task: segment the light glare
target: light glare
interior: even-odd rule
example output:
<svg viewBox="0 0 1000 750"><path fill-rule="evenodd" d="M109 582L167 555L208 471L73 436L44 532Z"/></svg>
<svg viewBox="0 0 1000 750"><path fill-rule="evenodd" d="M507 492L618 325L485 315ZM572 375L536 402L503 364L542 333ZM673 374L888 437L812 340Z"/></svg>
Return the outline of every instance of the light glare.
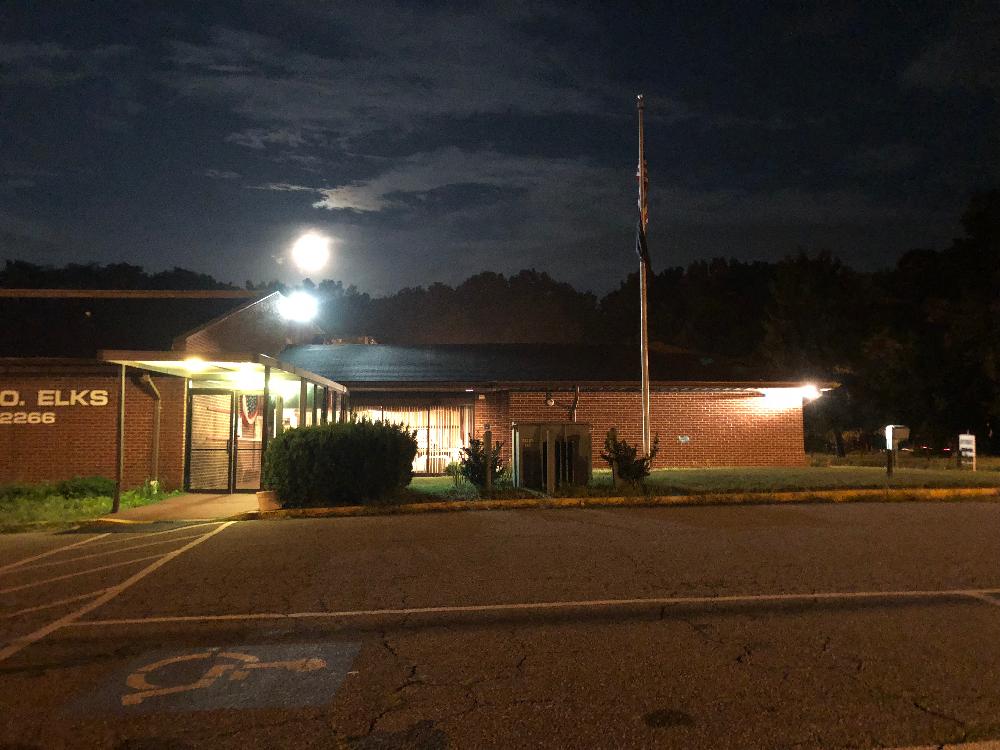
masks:
<svg viewBox="0 0 1000 750"><path fill-rule="evenodd" d="M287 296L283 295L278 304L279 313L283 318L294 322L305 323L314 319L318 312L318 301L311 295L302 291L297 291Z"/></svg>
<svg viewBox="0 0 1000 750"><path fill-rule="evenodd" d="M820 390L814 384L808 384L799 389L801 390L802 398L809 401L815 400L821 396Z"/></svg>

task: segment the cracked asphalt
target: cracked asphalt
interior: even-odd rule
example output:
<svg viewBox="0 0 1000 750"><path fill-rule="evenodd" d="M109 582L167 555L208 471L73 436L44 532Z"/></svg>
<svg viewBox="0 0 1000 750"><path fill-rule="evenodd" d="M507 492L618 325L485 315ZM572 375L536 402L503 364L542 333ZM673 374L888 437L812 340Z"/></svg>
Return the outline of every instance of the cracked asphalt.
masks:
<svg viewBox="0 0 1000 750"><path fill-rule="evenodd" d="M876 504L528 511L238 523L228 526L125 587L111 599L0 661L0 747L216 748L297 747L369 749L405 748L636 747L729 748L933 747L1000 739L1000 597L982 590L1000 589L1000 505L985 503ZM88 539L87 533L0 537L0 597L0 647L74 612L91 592L119 587L153 555L180 549L214 526L140 529L99 538L60 554L60 547ZM128 708L75 710L88 696L125 694L129 671L151 653L204 654L210 648L308 653L316 645L351 648L352 661L329 694L317 699L291 671L273 684L251 675L206 690L256 690L252 708L192 709L196 693L179 709L168 696L138 712ZM3 567L40 553L48 556L5 572Z"/></svg>

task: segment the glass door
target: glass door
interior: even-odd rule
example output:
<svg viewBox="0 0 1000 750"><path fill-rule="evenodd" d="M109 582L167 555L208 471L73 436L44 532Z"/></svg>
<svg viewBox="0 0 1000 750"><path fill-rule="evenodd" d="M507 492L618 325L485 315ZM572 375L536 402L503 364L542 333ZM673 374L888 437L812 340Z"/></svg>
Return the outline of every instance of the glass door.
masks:
<svg viewBox="0 0 1000 750"><path fill-rule="evenodd" d="M263 393L237 393L236 447L234 471L235 490L256 490L260 489L264 407Z"/></svg>
<svg viewBox="0 0 1000 750"><path fill-rule="evenodd" d="M231 392L191 391L189 395L188 414L189 414L187 476L187 489L195 491L231 492L232 475L234 440L234 396Z"/></svg>

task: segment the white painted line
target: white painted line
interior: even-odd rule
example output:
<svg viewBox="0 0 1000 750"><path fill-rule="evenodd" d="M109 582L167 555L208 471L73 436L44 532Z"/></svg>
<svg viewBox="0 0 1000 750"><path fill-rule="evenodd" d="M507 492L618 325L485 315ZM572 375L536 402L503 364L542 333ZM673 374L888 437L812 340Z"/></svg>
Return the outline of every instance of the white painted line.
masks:
<svg viewBox="0 0 1000 750"><path fill-rule="evenodd" d="M37 560L75 548L79 547L107 536L110 533L104 533L67 545L32 556L23 559L6 565L0 568L0 574Z"/></svg>
<svg viewBox="0 0 1000 750"><path fill-rule="evenodd" d="M20 568L17 572L21 572L25 570L34 570L39 568L56 566L104 556L113 555L121 553L155 546L175 543L195 538L201 534L188 535L190 536L177 537L125 547L108 550L101 552L58 560L45 562L27 566Z"/></svg>
<svg viewBox="0 0 1000 750"><path fill-rule="evenodd" d="M126 534L140 535L145 538L167 534L212 525L217 525L224 522L218 521L208 521L210 522L195 523L155 532L145 533L141 531L127 532L117 532L111 535L120 537ZM100 547L125 541L131 541L132 537L110 539L95 546ZM108 536L108 534L104 534L101 536ZM154 521L149 523L158 523Z"/></svg>
<svg viewBox="0 0 1000 750"><path fill-rule="evenodd" d="M35 643L61 628L72 624L82 616L102 606L145 577L170 561L222 531L235 522L225 522L219 526L185 545L164 555L157 560L120 583L111 587L100 596L76 610L26 635L19 637L0 650L0 662L9 658L31 644Z"/></svg>
<svg viewBox="0 0 1000 750"><path fill-rule="evenodd" d="M7 619L42 610L47 609L97 596L105 592L108 588L102 588L88 593L59 600L40 605L29 607L7 614L0 615L0 619Z"/></svg>
<svg viewBox="0 0 1000 750"><path fill-rule="evenodd" d="M674 606L716 604L747 604L767 602L809 602L813 601L883 599L980 598L983 594L1000 593L1000 589L980 590L950 590L877 591L861 592L822 592L798 594L773 594L587 600L443 606L287 613L250 613L240 614L161 616L98 620L82 620L71 624L77 627L89 627L193 622L216 622L320 618L337 619L434 614L470 614L495 612L609 608L633 606Z"/></svg>
<svg viewBox="0 0 1000 750"><path fill-rule="evenodd" d="M0 595L12 593L29 588L33 588L44 585L97 572L126 566L158 558L162 555L157 554L88 569L16 586L0 589Z"/></svg>
<svg viewBox="0 0 1000 750"><path fill-rule="evenodd" d="M997 599L988 592L977 592L969 594L971 596L991 606L1000 607L1000 600Z"/></svg>

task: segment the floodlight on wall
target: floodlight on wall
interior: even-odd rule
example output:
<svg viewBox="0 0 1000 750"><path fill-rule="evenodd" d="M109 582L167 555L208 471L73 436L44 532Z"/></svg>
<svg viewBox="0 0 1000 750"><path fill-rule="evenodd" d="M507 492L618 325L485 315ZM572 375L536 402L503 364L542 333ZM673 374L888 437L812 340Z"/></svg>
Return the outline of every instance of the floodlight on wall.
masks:
<svg viewBox="0 0 1000 750"><path fill-rule="evenodd" d="M309 322L315 318L318 312L318 301L314 296L302 291L296 291L287 296L283 295L278 303L279 314L288 321L303 323Z"/></svg>
<svg viewBox="0 0 1000 750"><path fill-rule="evenodd" d="M758 390L763 396L760 403L763 408L770 410L802 407L803 401L812 401L818 399L822 394L821 390L813 384L808 384L800 387L780 388L762 388Z"/></svg>
<svg viewBox="0 0 1000 750"><path fill-rule="evenodd" d="M801 396L804 400L811 401L818 399L822 394L819 388L813 384L808 384L801 387L800 390Z"/></svg>

